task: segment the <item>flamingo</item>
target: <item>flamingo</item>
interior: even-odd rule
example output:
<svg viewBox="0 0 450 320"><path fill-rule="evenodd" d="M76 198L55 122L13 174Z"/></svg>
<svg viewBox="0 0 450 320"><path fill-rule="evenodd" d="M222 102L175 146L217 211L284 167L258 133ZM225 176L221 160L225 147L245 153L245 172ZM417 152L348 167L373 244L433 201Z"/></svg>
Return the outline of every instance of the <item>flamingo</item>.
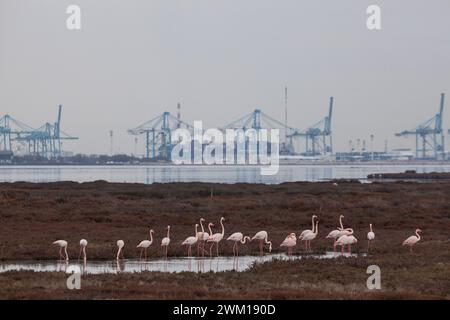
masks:
<svg viewBox="0 0 450 320"><path fill-rule="evenodd" d="M170 226L171 225L167 226L167 236L162 239L161 243L161 247L165 247L165 258L167 258L168 251L168 247L170 243L170 236L169 238L170 232Z"/></svg>
<svg viewBox="0 0 450 320"><path fill-rule="evenodd" d="M341 246L342 254L344 253L345 245L349 246L348 247L348 252L351 253L351 244L353 244L357 243L357 241L356 237L353 236L353 229L349 228L346 229L347 233L348 234L344 234L337 239L334 243L334 247L339 246Z"/></svg>
<svg viewBox="0 0 450 320"><path fill-rule="evenodd" d="M420 232L421 234L422 232L422 230L420 229L416 229L415 234L407 238L402 244L402 245L406 245L410 246L410 252L413 252L413 246L421 240Z"/></svg>
<svg viewBox="0 0 450 320"><path fill-rule="evenodd" d="M60 247L59 253L59 257L62 258L67 261L69 260L68 254L67 252L68 242L64 240L58 240L52 243ZM62 251L64 248L65 254L65 258L62 254Z"/></svg>
<svg viewBox="0 0 450 320"><path fill-rule="evenodd" d="M297 239L295 233L290 233L281 244L280 247L287 247L287 254L290 258L292 255L292 250L293 248L296 244Z"/></svg>
<svg viewBox="0 0 450 320"><path fill-rule="evenodd" d="M259 231L259 232L255 234L255 236L250 240L259 240L260 257L261 256L263 255L263 245L265 244L269 244L269 252L271 252L272 248L272 242L270 241L268 241L268 233L265 231Z"/></svg>
<svg viewBox="0 0 450 320"><path fill-rule="evenodd" d="M86 261L87 257L86 252L86 248L88 243L86 239L81 239L80 242L80 249L79 253L78 260L80 260L81 254L83 251L83 260Z"/></svg>
<svg viewBox="0 0 450 320"><path fill-rule="evenodd" d="M246 236L244 237L242 233L238 232L236 232L229 236L226 240L228 241L232 241L234 242L233 249L233 256L239 256L238 244L241 243L241 244L245 244L246 242L246 240L251 241L250 237Z"/></svg>
<svg viewBox="0 0 450 320"><path fill-rule="evenodd" d="M327 238L331 238L333 241L333 250L336 251L336 248L334 244L336 243L336 240L340 237L344 235L348 235L348 230L344 229L343 225L342 220L344 217L343 215L340 215L339 219L340 225L337 229L330 232L326 237Z"/></svg>
<svg viewBox="0 0 450 320"><path fill-rule="evenodd" d="M312 215L312 229L310 230L303 230L298 238L300 240L302 239L305 234L310 232L314 232L314 219L318 217L316 215Z"/></svg>
<svg viewBox="0 0 450 320"><path fill-rule="evenodd" d="M317 219L315 227L315 231L313 227L313 231L311 232L306 233L301 240L304 241L305 241L305 251L312 251L311 248L311 241L315 239L317 237L318 233L318 226L319 222Z"/></svg>
<svg viewBox="0 0 450 320"><path fill-rule="evenodd" d="M152 229L151 228L149 232L150 240L144 240L140 242L137 246L137 248L141 248L140 255L140 259L142 259L142 254L144 250L144 255L146 261L147 257L147 249L152 245L153 241L153 236L154 230Z"/></svg>
<svg viewBox="0 0 450 320"><path fill-rule="evenodd" d="M119 260L120 258L120 256L121 254L123 259L123 248L125 244L123 240L119 240L118 239L117 244L118 249L116 259Z"/></svg>
<svg viewBox="0 0 450 320"><path fill-rule="evenodd" d="M202 251L202 256L204 256L204 245L205 241L209 238L209 234L206 232L204 232L203 222L206 220L204 218L200 218L200 226L202 231L201 232L197 232L196 236L197 238L197 256L200 256L200 250L201 244L203 244Z"/></svg>
<svg viewBox="0 0 450 320"><path fill-rule="evenodd" d="M182 245L187 245L188 247L188 257L192 256L192 245L194 245L196 244L198 240L196 236L192 236L187 238L182 242ZM198 224L195 224L195 235L197 235Z"/></svg>
<svg viewBox="0 0 450 320"><path fill-rule="evenodd" d="M216 245L216 249L217 257L219 256L219 242L223 240L224 236L224 227L223 222L225 221L225 217L221 217L220 222L222 230L221 233L217 233L210 235L207 241L209 243L211 243L210 248L210 258L212 255L212 248L214 245L215 244ZM210 231L211 233L211 228Z"/></svg>
<svg viewBox="0 0 450 320"><path fill-rule="evenodd" d="M370 231L369 231L367 235L368 243L368 248L367 250L369 253L370 249L370 245L371 241L375 239L375 233L374 233L372 228L372 224L369 224Z"/></svg>

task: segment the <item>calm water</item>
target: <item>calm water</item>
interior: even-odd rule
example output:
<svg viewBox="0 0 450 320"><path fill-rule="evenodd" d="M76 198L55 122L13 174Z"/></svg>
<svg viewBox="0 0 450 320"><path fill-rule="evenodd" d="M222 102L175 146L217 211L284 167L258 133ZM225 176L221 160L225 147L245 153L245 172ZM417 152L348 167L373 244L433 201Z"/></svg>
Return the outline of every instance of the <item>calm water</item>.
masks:
<svg viewBox="0 0 450 320"><path fill-rule="evenodd" d="M142 166L0 166L0 182L13 182L17 181L36 182L44 182L67 181L85 182L99 180L105 180L111 182L142 183L149 184L157 182L161 183L180 182L255 183L273 184L296 181L316 181L336 179L365 179L369 173L396 173L408 170L415 170L420 173L435 172L450 172L450 165L438 165L434 164L426 165L362 165L356 164L354 165L288 165L280 166L278 174L271 176L261 176L259 167L247 166L176 166L164 165Z"/></svg>
<svg viewBox="0 0 450 320"><path fill-rule="evenodd" d="M211 272L236 271L241 272L249 269L255 263L269 262L275 259L282 260L295 260L302 259L302 256L294 256L290 258L283 254L273 254L261 257L251 256L242 256L237 259L232 257L222 257L210 259L182 258L170 258L166 260L162 259L143 261L136 260L104 261L89 261L85 264L76 262L71 262L67 263L58 261L26 261L4 262L0 263L0 273L11 271L57 272L77 272L85 274L114 274L121 273L160 272L176 273L181 272ZM310 255L309 257L320 259L332 259L342 255L339 253L328 252L320 255ZM345 253L344 256L348 257L357 255Z"/></svg>

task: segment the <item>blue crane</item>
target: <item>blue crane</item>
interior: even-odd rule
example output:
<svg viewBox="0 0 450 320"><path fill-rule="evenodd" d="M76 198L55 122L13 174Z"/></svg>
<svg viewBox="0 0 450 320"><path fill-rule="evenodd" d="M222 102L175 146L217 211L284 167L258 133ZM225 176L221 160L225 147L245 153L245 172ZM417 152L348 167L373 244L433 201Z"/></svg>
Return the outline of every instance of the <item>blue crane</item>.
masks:
<svg viewBox="0 0 450 320"><path fill-rule="evenodd" d="M9 115L6 115L2 118L0 118L0 150L11 153L12 155L12 142L14 141L27 143L29 154L42 156L50 158L56 158L61 156L62 148L62 140L76 140L79 138L69 135L61 130L61 126L62 106L60 105L58 109L58 115L55 123L46 123L37 129L35 129L15 119Z"/></svg>
<svg viewBox="0 0 450 320"><path fill-rule="evenodd" d="M24 135L31 134L34 130L34 129L20 121L7 114L0 119L0 153L2 156L2 158L11 158L13 154L13 150L12 141L19 139Z"/></svg>
<svg viewBox="0 0 450 320"><path fill-rule="evenodd" d="M170 160L170 158L172 147L171 137L172 131L178 128L185 128L193 131L193 127L190 125L184 122L178 117L172 115L167 111L162 114L144 123L133 129L129 129L127 132L133 135L139 135L144 134L146 143L145 145L146 157L147 158Z"/></svg>
<svg viewBox="0 0 450 320"><path fill-rule="evenodd" d="M415 140L416 158L423 158L432 157L437 160L439 153L444 153L444 135L442 125L442 119L444 107L445 95L443 92L441 95L439 112L433 117L411 130L407 130L397 133L396 136L402 136L406 137L411 135L415 136Z"/></svg>
<svg viewBox="0 0 450 320"><path fill-rule="evenodd" d="M305 146L305 154L311 156L330 154L334 153L333 152L332 135L332 129L331 125L332 121L332 117L334 98L330 96L329 103L329 108L328 115L310 127L302 131L296 131L290 134L291 141L295 137L303 137L306 139Z"/></svg>
<svg viewBox="0 0 450 320"><path fill-rule="evenodd" d="M287 126L286 124L270 116L265 113L260 109L255 109L254 111L232 122L221 128L222 130L231 129L243 129L241 130L253 129L257 130L264 129L277 129L286 131L286 136L289 137L293 136L295 132L299 132L299 129ZM293 149L292 140L287 140L281 150L282 153L294 153Z"/></svg>

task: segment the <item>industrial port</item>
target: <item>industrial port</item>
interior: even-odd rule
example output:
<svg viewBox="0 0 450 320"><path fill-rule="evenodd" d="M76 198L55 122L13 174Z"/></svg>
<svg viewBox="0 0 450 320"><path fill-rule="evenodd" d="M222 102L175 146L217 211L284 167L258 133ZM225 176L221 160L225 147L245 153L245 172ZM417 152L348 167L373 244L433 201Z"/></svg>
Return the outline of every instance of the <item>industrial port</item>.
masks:
<svg viewBox="0 0 450 320"><path fill-rule="evenodd" d="M348 143L348 150L334 150L333 145L333 116L335 100L330 96L328 103L328 108L324 107L324 117L312 125L303 129L288 125L288 92L286 86L284 107L285 119L279 120L266 113L261 109L257 109L219 128L223 133L227 129L257 130L266 129L278 129L280 133L280 161L285 164L296 163L356 162L417 161L450 161L450 153L445 151L445 134L450 132L444 130L442 121L446 94L441 94L437 113L429 119L407 130L400 130L394 136L415 139L415 149L389 149L386 140L384 150L373 150L374 135L370 134L370 140L358 139ZM181 104L178 102L176 115L166 111L150 120L128 130L127 134L134 138L136 146L134 154L115 154L112 147L113 129L109 133L111 141L111 153L102 155L89 155L75 154L63 148L63 143L68 140L80 140L77 136L63 132L63 105L58 106L55 121L48 122L38 127L34 127L8 114L0 117L0 164L7 164L95 164L128 164L171 163L171 151L174 145L171 138L173 131L179 128L187 129L192 133L194 129L193 125L184 121L181 116ZM136 151L138 138L145 140L143 152ZM289 119L292 124L296 119Z"/></svg>

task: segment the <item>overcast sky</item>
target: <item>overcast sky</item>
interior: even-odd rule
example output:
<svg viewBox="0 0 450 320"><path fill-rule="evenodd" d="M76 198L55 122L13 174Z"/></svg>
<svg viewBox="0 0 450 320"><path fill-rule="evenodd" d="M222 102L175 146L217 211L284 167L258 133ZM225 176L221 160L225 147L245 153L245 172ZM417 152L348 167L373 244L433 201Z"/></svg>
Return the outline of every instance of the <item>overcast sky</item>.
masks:
<svg viewBox="0 0 450 320"><path fill-rule="evenodd" d="M339 0L71 0L0 0L0 116L6 113L34 127L56 120L57 104L64 104L62 130L77 136L81 139L65 146L73 151L91 153L109 153L108 130L113 129L115 133L115 151L131 153L134 149L133 137L125 131L167 110L176 115L176 102L182 102L182 118L186 121L203 120L207 127L222 126L259 107L268 114L280 120L284 118L284 85L289 87L289 125L302 129L322 118L327 111L329 95L336 97L333 124L335 147L339 150L348 150L348 139L369 139L370 134L375 134L375 147L383 150L385 138L389 140L389 147L411 146L414 139L396 138L394 132L411 128L433 116L438 111L440 92L448 92L444 124L446 130L450 123L450 0ZM369 4L378 4L382 10L382 31L369 31L366 27L366 10ZM66 27L66 9L69 4L78 4L82 11L82 30L70 32Z"/></svg>

